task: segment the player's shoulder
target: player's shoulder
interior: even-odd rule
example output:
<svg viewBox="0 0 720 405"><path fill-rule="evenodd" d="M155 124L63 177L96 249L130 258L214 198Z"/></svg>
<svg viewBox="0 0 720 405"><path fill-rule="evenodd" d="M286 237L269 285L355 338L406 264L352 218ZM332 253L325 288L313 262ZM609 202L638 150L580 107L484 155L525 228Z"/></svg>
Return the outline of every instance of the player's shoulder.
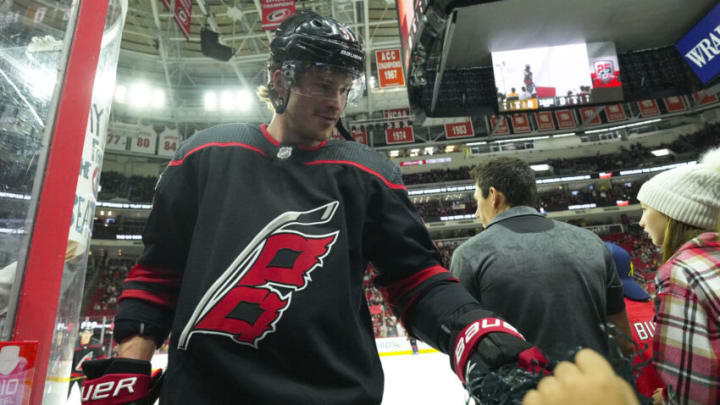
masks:
<svg viewBox="0 0 720 405"><path fill-rule="evenodd" d="M341 162L355 166L363 170L369 170L382 176L389 181L393 183L402 183L400 168L385 156L365 145L358 142L331 139L316 158L320 159Z"/></svg>
<svg viewBox="0 0 720 405"><path fill-rule="evenodd" d="M232 123L230 124L222 124L198 131L182 143L178 151L178 155L183 156L192 151L205 146L218 143L239 142L249 144L253 144L257 142L258 134L262 134L259 126L251 124L241 123Z"/></svg>

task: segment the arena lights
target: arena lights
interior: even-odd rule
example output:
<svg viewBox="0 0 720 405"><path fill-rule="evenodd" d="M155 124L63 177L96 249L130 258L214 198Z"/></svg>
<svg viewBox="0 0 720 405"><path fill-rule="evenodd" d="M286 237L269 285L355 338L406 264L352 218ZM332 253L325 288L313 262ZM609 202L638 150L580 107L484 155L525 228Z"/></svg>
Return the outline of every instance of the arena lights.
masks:
<svg viewBox="0 0 720 405"><path fill-rule="evenodd" d="M551 169L551 167L547 164L537 164L535 165L530 165L530 168L534 171L538 172L547 171Z"/></svg>
<svg viewBox="0 0 720 405"><path fill-rule="evenodd" d="M127 94L127 90L126 86L122 85L117 85L115 88L114 97L116 102L125 103L126 101Z"/></svg>
<svg viewBox="0 0 720 405"><path fill-rule="evenodd" d="M577 134L574 132L570 133L566 133L551 135L552 138L560 138L574 136Z"/></svg>
<svg viewBox="0 0 720 405"><path fill-rule="evenodd" d="M392 150L389 152L389 156L392 157L397 157L399 156L399 152L401 152L398 150Z"/></svg>
<svg viewBox="0 0 720 405"><path fill-rule="evenodd" d="M145 83L141 82L136 82L130 86L129 95L129 103L133 106L137 108L144 108L148 106L150 100L151 94L151 90Z"/></svg>
<svg viewBox="0 0 720 405"><path fill-rule="evenodd" d="M216 111L220 110L225 111L247 111L252 108L254 101L253 95L249 90L243 89L238 90L224 90L220 92L208 91L204 94L204 107L206 111Z"/></svg>
<svg viewBox="0 0 720 405"><path fill-rule="evenodd" d="M645 125L662 121L662 118L655 119L623 125L593 130L584 131L585 134L588 134L606 132L621 129Z"/></svg>
<svg viewBox="0 0 720 405"><path fill-rule="evenodd" d="M445 153L451 153L455 151L455 145L449 145L445 147Z"/></svg>
<svg viewBox="0 0 720 405"><path fill-rule="evenodd" d="M165 91L162 89L153 89L152 92L151 106L155 108L161 108L165 106Z"/></svg>
<svg viewBox="0 0 720 405"><path fill-rule="evenodd" d="M659 149L653 150L651 152L652 154L657 157L666 156L671 154L671 152L670 150L666 148L661 148L663 149Z"/></svg>
<svg viewBox="0 0 720 405"><path fill-rule="evenodd" d="M164 107L166 104L166 95L164 89L151 87L146 84L146 83L138 81L128 86L119 84L114 87L114 101L125 104L129 104L133 107L139 109L149 107L154 109Z"/></svg>

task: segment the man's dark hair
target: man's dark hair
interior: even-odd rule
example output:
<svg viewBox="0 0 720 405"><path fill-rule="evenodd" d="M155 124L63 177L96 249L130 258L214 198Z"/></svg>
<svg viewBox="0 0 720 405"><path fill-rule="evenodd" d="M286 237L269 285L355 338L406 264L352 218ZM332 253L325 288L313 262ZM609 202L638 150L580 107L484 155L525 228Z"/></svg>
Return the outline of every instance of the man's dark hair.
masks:
<svg viewBox="0 0 720 405"><path fill-rule="evenodd" d="M483 198L488 198L490 186L505 194L506 202L510 207L521 205L535 207L537 191L534 171L530 168L528 164L521 159L508 157L502 157L491 159L478 165L471 170L471 175L482 194Z"/></svg>

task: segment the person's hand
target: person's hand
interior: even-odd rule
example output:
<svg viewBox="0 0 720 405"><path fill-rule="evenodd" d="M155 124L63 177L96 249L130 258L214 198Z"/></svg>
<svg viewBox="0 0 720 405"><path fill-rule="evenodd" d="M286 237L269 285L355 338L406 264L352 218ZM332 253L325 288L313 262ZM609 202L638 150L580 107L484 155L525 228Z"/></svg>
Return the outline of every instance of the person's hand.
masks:
<svg viewBox="0 0 720 405"><path fill-rule="evenodd" d="M528 391L523 399L522 405L571 405L575 404L590 405L640 405L630 385L624 380L617 376L607 361L595 351L588 349L582 349L575 357L575 363L561 362L555 367L553 375L543 378L538 385L537 389Z"/></svg>
<svg viewBox="0 0 720 405"><path fill-rule="evenodd" d="M87 361L83 363L83 372L87 378L82 384L82 396L81 400L83 405L118 405L122 404L143 405L152 405L158 398L163 376L162 371L151 375L151 365L149 361L124 358L107 359Z"/></svg>
<svg viewBox="0 0 720 405"><path fill-rule="evenodd" d="M654 392L652 396L652 401L653 405L664 405L665 402L663 392L664 388L657 388Z"/></svg>

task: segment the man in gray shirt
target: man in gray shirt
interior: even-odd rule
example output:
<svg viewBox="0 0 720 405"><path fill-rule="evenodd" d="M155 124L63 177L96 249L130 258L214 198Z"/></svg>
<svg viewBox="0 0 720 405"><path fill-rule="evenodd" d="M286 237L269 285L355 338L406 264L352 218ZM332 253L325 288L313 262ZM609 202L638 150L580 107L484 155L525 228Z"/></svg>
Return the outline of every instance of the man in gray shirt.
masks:
<svg viewBox="0 0 720 405"><path fill-rule="evenodd" d="M631 337L623 297L623 286L616 273L613 259L601 239L592 232L572 225L546 218L534 208L537 193L534 173L524 161L516 158L496 158L477 166L471 173L476 183L475 198L478 204L476 215L482 222L485 230L471 238L456 249L453 255L450 270L478 301L517 327L528 341L536 345L553 360L566 359L570 351L578 347L589 347L605 355L608 351L607 338L600 325L610 321ZM630 342L620 342L626 352L632 350Z"/></svg>

